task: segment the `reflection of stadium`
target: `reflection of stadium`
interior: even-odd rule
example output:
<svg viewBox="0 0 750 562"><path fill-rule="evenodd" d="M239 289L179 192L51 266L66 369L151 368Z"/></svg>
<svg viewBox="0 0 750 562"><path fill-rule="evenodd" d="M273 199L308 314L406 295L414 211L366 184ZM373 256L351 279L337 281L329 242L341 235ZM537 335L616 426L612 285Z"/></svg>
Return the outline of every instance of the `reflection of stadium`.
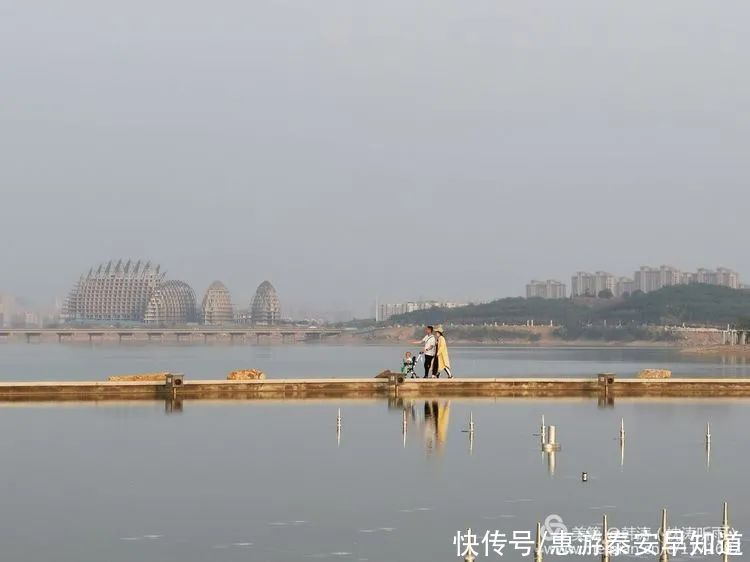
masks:
<svg viewBox="0 0 750 562"><path fill-rule="evenodd" d="M264 281L258 288L255 294L251 307L251 320L252 324L269 325L277 324L281 318L281 310L279 297L273 285L268 281Z"/></svg>

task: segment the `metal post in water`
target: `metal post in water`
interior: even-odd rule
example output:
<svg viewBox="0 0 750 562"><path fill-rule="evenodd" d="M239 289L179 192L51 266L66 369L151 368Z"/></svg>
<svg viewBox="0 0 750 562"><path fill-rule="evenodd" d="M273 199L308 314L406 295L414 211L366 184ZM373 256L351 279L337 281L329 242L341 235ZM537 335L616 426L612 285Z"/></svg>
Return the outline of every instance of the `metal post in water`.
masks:
<svg viewBox="0 0 750 562"><path fill-rule="evenodd" d="M620 432L619 437L620 435L620 441L623 442L624 442L625 438L625 431L624 422L624 418L621 418Z"/></svg>
<svg viewBox="0 0 750 562"><path fill-rule="evenodd" d="M407 419L407 414L406 410L403 411L402 422L402 428L403 446L405 449L406 445L406 439L408 426Z"/></svg>
<svg viewBox="0 0 750 562"><path fill-rule="evenodd" d="M537 521L534 555L535 562L543 562L543 550L542 545L543 543L542 538L541 527L541 523Z"/></svg>
<svg viewBox="0 0 750 562"><path fill-rule="evenodd" d="M610 558L609 556L608 533L608 518L606 514L603 515L602 530L602 543L601 541L602 549L601 558L602 562L609 562Z"/></svg>
<svg viewBox="0 0 750 562"><path fill-rule="evenodd" d="M559 451L561 447L559 443L557 443L556 436L556 425L548 425L547 428L546 442L543 445L543 451L548 452L555 451Z"/></svg>
<svg viewBox="0 0 750 562"><path fill-rule="evenodd" d="M710 422L707 422L706 429L706 447L710 449L711 441Z"/></svg>
<svg viewBox="0 0 750 562"><path fill-rule="evenodd" d="M668 562L668 554L666 550L667 522L667 510L665 507L662 511L661 524L658 535L659 543L660 556L659 558L660 562Z"/></svg>
<svg viewBox="0 0 750 562"><path fill-rule="evenodd" d="M729 528L728 507L728 503L725 501L723 504L722 527L721 526L722 540L722 562L728 562L728 540Z"/></svg>
<svg viewBox="0 0 750 562"><path fill-rule="evenodd" d="M336 422L336 426L337 444L340 445L341 435L342 424L341 409L339 408L338 410Z"/></svg>
<svg viewBox="0 0 750 562"><path fill-rule="evenodd" d="M475 426L473 418L473 412L470 412L469 429L469 433L472 434L474 433Z"/></svg>

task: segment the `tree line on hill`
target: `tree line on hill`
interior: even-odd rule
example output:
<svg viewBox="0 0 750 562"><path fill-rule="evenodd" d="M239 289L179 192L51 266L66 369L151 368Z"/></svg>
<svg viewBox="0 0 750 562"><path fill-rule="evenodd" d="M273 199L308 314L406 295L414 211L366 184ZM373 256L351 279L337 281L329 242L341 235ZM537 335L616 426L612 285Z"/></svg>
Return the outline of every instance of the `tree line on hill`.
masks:
<svg viewBox="0 0 750 562"><path fill-rule="evenodd" d="M507 324L524 324L531 319L537 324L554 324L560 327L560 336L572 339L618 330L615 334L631 334L622 337L638 339L645 334L639 331L645 326L679 325L712 326L722 327L728 324L750 328L750 291L700 284L667 287L650 293L636 292L626 298L600 300L595 306L583 299L502 298L488 303L471 305L450 309L433 308L392 317L389 322L393 324L486 324L490 323Z"/></svg>

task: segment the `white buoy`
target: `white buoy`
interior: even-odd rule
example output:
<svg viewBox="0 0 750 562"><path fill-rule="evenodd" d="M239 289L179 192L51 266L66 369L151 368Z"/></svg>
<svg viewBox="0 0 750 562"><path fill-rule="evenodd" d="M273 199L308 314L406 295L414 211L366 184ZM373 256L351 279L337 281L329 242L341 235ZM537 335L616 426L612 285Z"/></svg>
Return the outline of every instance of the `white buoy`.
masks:
<svg viewBox="0 0 750 562"><path fill-rule="evenodd" d="M706 446L710 448L711 443L711 439L710 422L707 422L706 429Z"/></svg>
<svg viewBox="0 0 750 562"><path fill-rule="evenodd" d="M624 418L621 419L620 432L620 441L624 441L625 439L625 435Z"/></svg>
<svg viewBox="0 0 750 562"><path fill-rule="evenodd" d="M474 433L475 427L473 416L473 412L470 412L469 429L469 433L472 434Z"/></svg>
<svg viewBox="0 0 750 562"><path fill-rule="evenodd" d="M540 432L542 446L546 443L547 431L547 427L545 421L545 417L543 414L542 417Z"/></svg>
<svg viewBox="0 0 750 562"><path fill-rule="evenodd" d="M581 478L582 482L588 482L588 473L586 472L582 472Z"/></svg>

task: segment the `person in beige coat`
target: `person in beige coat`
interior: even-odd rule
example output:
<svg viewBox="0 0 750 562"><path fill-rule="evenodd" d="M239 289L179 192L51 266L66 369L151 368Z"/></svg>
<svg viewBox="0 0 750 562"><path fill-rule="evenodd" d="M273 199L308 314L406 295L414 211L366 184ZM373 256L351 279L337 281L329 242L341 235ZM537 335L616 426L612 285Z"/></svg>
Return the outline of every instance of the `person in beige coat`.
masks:
<svg viewBox="0 0 750 562"><path fill-rule="evenodd" d="M441 324L434 329L437 335L437 354L436 358L438 363L437 372L435 376L439 378L441 372L445 371L449 379L453 377L451 370L447 341L443 332L444 328Z"/></svg>

